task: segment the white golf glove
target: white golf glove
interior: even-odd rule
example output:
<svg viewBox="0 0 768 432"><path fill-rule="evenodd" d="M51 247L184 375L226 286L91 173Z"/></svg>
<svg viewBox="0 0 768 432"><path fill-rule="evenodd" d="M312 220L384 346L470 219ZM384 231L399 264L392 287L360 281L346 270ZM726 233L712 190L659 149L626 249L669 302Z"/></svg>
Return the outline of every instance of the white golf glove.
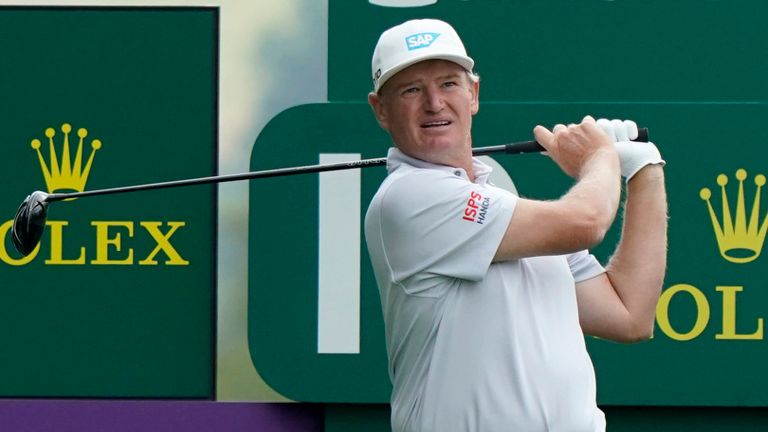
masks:
<svg viewBox="0 0 768 432"><path fill-rule="evenodd" d="M625 177L627 182L643 167L650 164L665 164L656 146L650 142L638 142L630 141L638 137L638 129L636 123L630 120L610 120L601 118L596 121L597 125L614 141L616 149L620 159L621 175Z"/></svg>

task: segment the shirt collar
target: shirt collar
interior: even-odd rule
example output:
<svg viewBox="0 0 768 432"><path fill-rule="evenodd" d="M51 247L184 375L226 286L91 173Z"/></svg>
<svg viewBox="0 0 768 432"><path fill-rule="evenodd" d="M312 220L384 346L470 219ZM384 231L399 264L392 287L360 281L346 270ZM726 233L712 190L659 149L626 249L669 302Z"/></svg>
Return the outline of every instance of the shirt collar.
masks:
<svg viewBox="0 0 768 432"><path fill-rule="evenodd" d="M427 162L407 155L395 147L391 147L388 152L387 159L387 169L390 174L401 168L432 169L449 172L456 176L460 176L468 180L468 176L463 168L454 167ZM492 171L492 167L486 164L474 156L472 160L475 177L475 183L482 185L486 184Z"/></svg>

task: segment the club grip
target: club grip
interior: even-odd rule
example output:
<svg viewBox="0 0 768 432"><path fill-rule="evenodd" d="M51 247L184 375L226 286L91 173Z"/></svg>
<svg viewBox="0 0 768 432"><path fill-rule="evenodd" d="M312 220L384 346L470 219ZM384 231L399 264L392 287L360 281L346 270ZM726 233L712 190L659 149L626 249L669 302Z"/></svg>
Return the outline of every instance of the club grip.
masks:
<svg viewBox="0 0 768 432"><path fill-rule="evenodd" d="M504 153L510 154L533 153L546 151L537 141L533 140L534 141L528 141L508 144L504 145ZM649 142L649 135L648 128L638 128L638 137L632 141L641 142Z"/></svg>
<svg viewBox="0 0 768 432"><path fill-rule="evenodd" d="M638 137L634 140L632 141L641 142L649 142L649 137L648 128L638 128Z"/></svg>

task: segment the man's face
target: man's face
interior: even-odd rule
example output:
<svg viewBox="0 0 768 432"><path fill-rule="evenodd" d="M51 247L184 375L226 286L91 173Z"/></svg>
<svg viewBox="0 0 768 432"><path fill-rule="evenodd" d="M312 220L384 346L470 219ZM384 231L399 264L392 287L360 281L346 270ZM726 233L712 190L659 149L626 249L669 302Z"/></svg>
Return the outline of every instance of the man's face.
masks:
<svg viewBox="0 0 768 432"><path fill-rule="evenodd" d="M399 72L385 83L378 95L373 93L369 95L369 101L381 126L390 133L397 147L406 154L430 162L454 166L471 154L471 128L472 116L478 112L479 106L478 102L479 84L470 80L465 69L452 62L441 60L428 60L411 66Z"/></svg>

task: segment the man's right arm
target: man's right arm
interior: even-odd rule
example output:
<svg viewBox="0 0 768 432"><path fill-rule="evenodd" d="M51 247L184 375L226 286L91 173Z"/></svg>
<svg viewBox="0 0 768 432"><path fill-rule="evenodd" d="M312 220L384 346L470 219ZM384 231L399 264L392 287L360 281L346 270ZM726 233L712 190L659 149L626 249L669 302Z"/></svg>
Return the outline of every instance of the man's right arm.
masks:
<svg viewBox="0 0 768 432"><path fill-rule="evenodd" d="M579 125L558 125L550 131L538 125L534 132L537 140L564 172L578 181L564 196L555 201L519 200L493 261L503 261L535 256L564 254L590 248L601 241L615 218L620 198L621 181L619 163L613 142L596 124L592 117L586 117Z"/></svg>

